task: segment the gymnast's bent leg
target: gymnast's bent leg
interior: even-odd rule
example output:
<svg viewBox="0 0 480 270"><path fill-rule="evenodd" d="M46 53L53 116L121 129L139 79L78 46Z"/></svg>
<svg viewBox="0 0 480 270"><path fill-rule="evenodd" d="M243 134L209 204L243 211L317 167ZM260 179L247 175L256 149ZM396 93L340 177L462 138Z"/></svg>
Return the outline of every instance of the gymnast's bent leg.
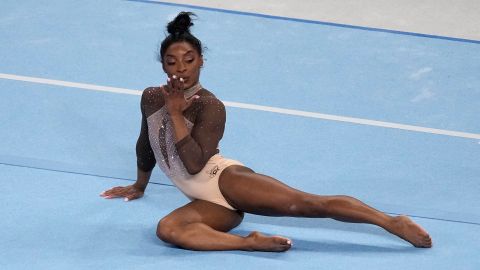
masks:
<svg viewBox="0 0 480 270"><path fill-rule="evenodd" d="M257 232L254 232L245 237L227 233L229 231L239 225L243 219L243 213L238 211L234 211L213 203L201 200L195 200L182 207L175 210L160 221L157 228L157 236L162 240L185 249L210 251L213 250L244 250L251 251L255 250L264 251L283 251L287 250L291 247L289 239L277 236L275 237L267 237Z"/></svg>
<svg viewBox="0 0 480 270"><path fill-rule="evenodd" d="M220 176L219 185L221 191L228 203L237 209L247 213L270 216L314 217L331 218L344 222L365 223L377 225L409 242L416 247L431 247L432 241L428 233L406 216L392 217L371 207L356 199L348 196L323 196L307 193L294 189L271 177L256 173L247 167L234 165L225 169Z"/></svg>

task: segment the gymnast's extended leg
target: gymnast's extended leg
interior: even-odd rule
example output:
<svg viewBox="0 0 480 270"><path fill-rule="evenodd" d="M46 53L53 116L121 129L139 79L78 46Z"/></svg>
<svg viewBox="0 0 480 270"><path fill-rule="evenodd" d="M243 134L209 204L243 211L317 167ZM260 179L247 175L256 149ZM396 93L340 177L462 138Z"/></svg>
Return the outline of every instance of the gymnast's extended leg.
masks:
<svg viewBox="0 0 480 270"><path fill-rule="evenodd" d="M347 196L323 196L306 193L292 188L271 177L256 173L246 167L234 165L225 169L220 176L219 182L220 190L228 202L235 208L248 213L271 216L316 217L332 218L343 222L367 223L377 225L409 242L416 247L431 247L432 241L428 233L406 216L391 217L369 206L354 198Z"/></svg>
<svg viewBox="0 0 480 270"><path fill-rule="evenodd" d="M164 241L186 249L197 250L244 250L251 251L255 250L264 251L283 251L288 250L291 246L290 240L281 236L267 237L257 232L253 232L245 237L240 236L228 233L227 232L239 225L243 218L243 213L237 211L233 211L224 207L210 202L199 200L195 200L182 207L175 210L160 221L157 228L157 236Z"/></svg>

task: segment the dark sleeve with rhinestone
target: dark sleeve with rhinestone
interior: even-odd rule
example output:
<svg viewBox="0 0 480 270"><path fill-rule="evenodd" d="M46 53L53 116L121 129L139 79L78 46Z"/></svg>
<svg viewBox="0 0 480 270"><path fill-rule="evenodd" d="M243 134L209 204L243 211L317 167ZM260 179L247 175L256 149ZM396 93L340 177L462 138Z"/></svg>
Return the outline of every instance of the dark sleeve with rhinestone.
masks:
<svg viewBox="0 0 480 270"><path fill-rule="evenodd" d="M223 136L225 126L226 116L225 107L221 101L214 97L205 97L201 102L200 108L190 135L187 136L175 144L178 153L185 167L190 174L195 174L201 171L209 159L214 155L218 153L218 145L220 140Z"/></svg>
<svg viewBox="0 0 480 270"><path fill-rule="evenodd" d="M136 144L137 166L139 169L145 172L150 172L154 167L156 163L155 157L149 141L148 131L147 120L144 107L146 99L149 93L148 89L143 92L141 100L141 114L142 112L141 129L140 134Z"/></svg>

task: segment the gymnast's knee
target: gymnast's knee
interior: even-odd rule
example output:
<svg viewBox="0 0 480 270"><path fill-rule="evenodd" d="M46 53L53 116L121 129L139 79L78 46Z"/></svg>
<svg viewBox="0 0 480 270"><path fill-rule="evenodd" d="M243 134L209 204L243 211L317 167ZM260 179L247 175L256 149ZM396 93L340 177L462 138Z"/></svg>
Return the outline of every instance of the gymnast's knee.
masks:
<svg viewBox="0 0 480 270"><path fill-rule="evenodd" d="M328 197L314 196L300 196L294 200L286 205L287 206L287 210L288 215L296 217L329 217L330 205Z"/></svg>
<svg viewBox="0 0 480 270"><path fill-rule="evenodd" d="M161 219L158 224L157 227L156 234L158 238L165 242L172 243L172 245L174 241L178 236L179 232L178 231L179 225L168 217L164 217L166 218Z"/></svg>
<svg viewBox="0 0 480 270"><path fill-rule="evenodd" d="M166 217L159 221L156 233L158 238L163 241L183 248L190 249L195 249L192 236L195 234L195 230L192 230L191 224L192 226L196 223L183 223L175 220L169 217Z"/></svg>

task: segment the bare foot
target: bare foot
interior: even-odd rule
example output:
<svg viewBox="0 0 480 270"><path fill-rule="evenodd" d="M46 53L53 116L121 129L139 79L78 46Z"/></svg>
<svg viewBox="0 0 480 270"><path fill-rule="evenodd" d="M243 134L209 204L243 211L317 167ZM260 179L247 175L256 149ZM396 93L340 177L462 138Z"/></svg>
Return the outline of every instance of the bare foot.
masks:
<svg viewBox="0 0 480 270"><path fill-rule="evenodd" d="M246 239L250 241L250 245L252 250L259 251L282 252L287 250L291 248L292 244L290 239L278 236L266 236L258 232L253 232L248 235Z"/></svg>
<svg viewBox="0 0 480 270"><path fill-rule="evenodd" d="M409 217L405 216L399 216L393 218L392 226L389 231L403 239L411 243L413 246L421 248L428 248L432 247L432 241L428 233L422 228L417 224L412 221Z"/></svg>

